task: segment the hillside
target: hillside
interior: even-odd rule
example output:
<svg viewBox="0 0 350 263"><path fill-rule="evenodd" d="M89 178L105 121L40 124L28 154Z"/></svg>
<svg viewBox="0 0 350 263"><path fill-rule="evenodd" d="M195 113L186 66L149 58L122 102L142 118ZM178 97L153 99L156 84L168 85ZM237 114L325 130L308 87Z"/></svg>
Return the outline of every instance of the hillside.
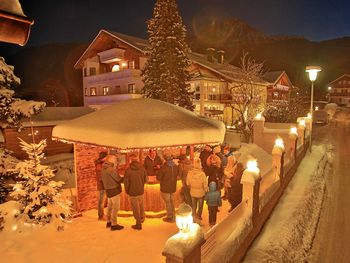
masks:
<svg viewBox="0 0 350 263"><path fill-rule="evenodd" d="M67 44L48 44L41 46L31 47L29 46L22 49L17 53L6 58L6 62L14 66L16 75L21 78L21 86L16 91L16 95L22 98L40 100L45 101L50 106L78 106L82 106L82 83L81 72L74 69L73 66L86 47L86 45L69 43Z"/></svg>
<svg viewBox="0 0 350 263"><path fill-rule="evenodd" d="M305 72L306 65L318 65L322 67L322 71L316 83L316 97L322 98L326 92L328 83L343 74L350 72L350 55L350 37L347 37L319 42L312 42L302 37L294 36L270 36L265 34L250 26L244 22L237 19L229 19L207 24L193 30L193 35L189 37L189 41L191 49L198 52L206 52L206 47L212 47L218 50L225 50L226 59L235 65L239 65L239 59L243 51L248 51L250 55L257 60L265 63L265 70L269 71L280 70L285 70L294 84L302 88L308 89L310 83Z"/></svg>
<svg viewBox="0 0 350 263"><path fill-rule="evenodd" d="M323 67L315 86L316 99L323 99L328 83L345 73L350 73L350 37L347 37L319 42L313 42L299 36L273 36L267 35L237 19L228 19L206 23L192 24L192 34L188 38L189 45L193 51L205 53L207 47L213 47L218 50L224 50L226 60L233 64L238 65L243 50L247 51L258 61L265 62L265 71L285 70L294 84L309 91L310 83L305 72L305 66L314 64ZM15 66L15 72L22 80L21 88L18 92L22 98L44 100L50 105L58 104L60 106L70 105L75 106L82 105L82 82L81 71L75 70L73 66L88 44L65 43L63 44L47 44L42 46L32 47L28 46L23 48L20 52L6 58L7 63Z"/></svg>

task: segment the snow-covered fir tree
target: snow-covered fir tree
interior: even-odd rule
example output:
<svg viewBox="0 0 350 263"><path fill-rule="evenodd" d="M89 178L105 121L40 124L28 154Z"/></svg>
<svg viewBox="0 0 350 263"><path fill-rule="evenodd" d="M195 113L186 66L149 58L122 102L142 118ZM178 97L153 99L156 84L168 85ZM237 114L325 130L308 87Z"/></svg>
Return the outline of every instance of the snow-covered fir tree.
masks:
<svg viewBox="0 0 350 263"><path fill-rule="evenodd" d="M22 206L19 217L23 217L25 222L40 224L53 223L57 224L58 229L63 229L63 223L70 217L71 209L71 203L61 196L61 188L64 183L51 180L54 175L54 171L49 166L41 165L41 160L44 156L43 150L46 146L46 140L43 140L38 143L28 143L22 140L21 141L21 147L28 155L28 159L17 164L14 170L22 180L16 183L14 187L14 191L11 194Z"/></svg>
<svg viewBox="0 0 350 263"><path fill-rule="evenodd" d="M15 92L14 89L20 85L20 80L14 73L14 67L6 64L4 58L0 57L0 122L4 122L1 124L12 127L20 127L20 119L24 117L28 118L32 115L38 113L45 107L45 103L43 102L28 101L16 98L13 97Z"/></svg>
<svg viewBox="0 0 350 263"><path fill-rule="evenodd" d="M176 0L157 0L153 12L153 17L147 22L150 48L147 50L148 59L142 72L144 85L143 92L146 97L162 100L185 108L191 110L195 109L192 100L193 93L190 92L190 88L188 83L190 76L188 69L190 62L187 56L189 49L185 40L186 34L186 30L178 11Z"/></svg>

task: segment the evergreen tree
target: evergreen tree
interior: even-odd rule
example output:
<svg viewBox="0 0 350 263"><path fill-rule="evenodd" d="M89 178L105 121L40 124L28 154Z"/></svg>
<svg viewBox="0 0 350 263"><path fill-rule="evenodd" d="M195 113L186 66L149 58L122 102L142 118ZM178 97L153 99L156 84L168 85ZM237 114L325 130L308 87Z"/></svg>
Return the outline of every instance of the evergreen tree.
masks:
<svg viewBox="0 0 350 263"><path fill-rule="evenodd" d="M4 58L0 57L0 121L7 123L8 126L15 127L20 127L20 119L24 117L28 118L33 114L39 113L45 106L44 102L27 101L16 98L14 98L14 90L20 83L20 78L16 77L13 71L14 70L13 66L6 65Z"/></svg>
<svg viewBox="0 0 350 263"><path fill-rule="evenodd" d="M5 202L7 199L8 194L9 194L11 189L9 186L8 181L14 178L12 178L14 174L11 172L18 161L17 159L11 156L9 151L5 149L1 148L0 149L0 204Z"/></svg>
<svg viewBox="0 0 350 263"><path fill-rule="evenodd" d="M61 229L65 220L70 217L71 208L70 206L70 202L62 198L60 193L63 182L57 182L50 179L55 176L53 170L49 167L41 164L40 162L44 155L43 151L46 146L46 140L42 140L38 144L32 143L27 143L21 139L21 147L28 155L28 159L17 164L14 170L22 180L16 183L14 190L11 194L22 206L20 213L20 217L23 217L24 221L37 224L56 223L58 228Z"/></svg>
<svg viewBox="0 0 350 263"><path fill-rule="evenodd" d="M190 62L186 54L189 50L185 40L186 34L186 30L183 24L181 16L179 15L177 5L175 0L157 0L153 13L153 18L149 20L147 24L148 28L149 40L150 47L147 52L148 59L142 73L144 85L143 93L147 97L162 100L188 109L193 111L194 107L192 100L193 93L190 92L190 88L188 83L190 76L188 69Z"/></svg>

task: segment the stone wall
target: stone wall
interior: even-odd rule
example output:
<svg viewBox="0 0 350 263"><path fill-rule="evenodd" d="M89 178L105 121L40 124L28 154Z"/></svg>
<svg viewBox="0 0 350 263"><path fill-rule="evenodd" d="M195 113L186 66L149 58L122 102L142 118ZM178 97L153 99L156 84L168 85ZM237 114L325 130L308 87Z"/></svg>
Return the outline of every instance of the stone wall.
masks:
<svg viewBox="0 0 350 263"><path fill-rule="evenodd" d="M90 209L97 208L97 188L96 179L95 166L94 162L98 157L100 151L106 151L106 149L102 147L96 147L76 143L74 146L75 159L75 163L77 194L78 201L79 207L77 208L81 211Z"/></svg>

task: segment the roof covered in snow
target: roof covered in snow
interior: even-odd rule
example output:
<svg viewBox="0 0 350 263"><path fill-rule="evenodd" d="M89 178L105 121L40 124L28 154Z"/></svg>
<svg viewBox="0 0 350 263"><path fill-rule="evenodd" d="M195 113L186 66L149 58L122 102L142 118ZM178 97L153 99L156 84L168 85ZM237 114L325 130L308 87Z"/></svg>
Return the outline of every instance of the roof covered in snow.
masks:
<svg viewBox="0 0 350 263"><path fill-rule="evenodd" d="M4 1L0 1L0 18L1 24L0 37L0 41L17 44L25 45L29 37L30 31L30 27L35 22L31 19L27 18L23 12L21 5L19 0L6 0Z"/></svg>
<svg viewBox="0 0 350 263"><path fill-rule="evenodd" d="M77 142L123 149L132 148L147 148L210 143L220 143L224 140L225 128L224 123L199 116L194 113L180 107L157 100L149 99L134 99L127 100L81 117L58 125L54 128L52 134L54 138Z"/></svg>
<svg viewBox="0 0 350 263"><path fill-rule="evenodd" d="M190 52L187 54L191 62L201 66L214 72L224 78L228 80L232 81L236 79L240 79L240 68L237 67L228 63L221 64L216 61L209 62L206 55L194 52ZM87 49L79 59L75 65L76 69L77 68L81 67L88 49L89 50L94 42L99 36L103 34L107 34L112 37L117 39L127 44L144 53L145 53L149 45L148 41L144 39L124 34L103 29L102 29ZM265 80L261 79L254 80L259 83L265 84Z"/></svg>
<svg viewBox="0 0 350 263"><path fill-rule="evenodd" d="M94 109L87 107L47 107L43 109L43 111L38 114L31 117L34 126L40 126L55 125L63 121L71 120L82 116L95 111ZM23 119L21 123L25 126L29 125L29 119Z"/></svg>

